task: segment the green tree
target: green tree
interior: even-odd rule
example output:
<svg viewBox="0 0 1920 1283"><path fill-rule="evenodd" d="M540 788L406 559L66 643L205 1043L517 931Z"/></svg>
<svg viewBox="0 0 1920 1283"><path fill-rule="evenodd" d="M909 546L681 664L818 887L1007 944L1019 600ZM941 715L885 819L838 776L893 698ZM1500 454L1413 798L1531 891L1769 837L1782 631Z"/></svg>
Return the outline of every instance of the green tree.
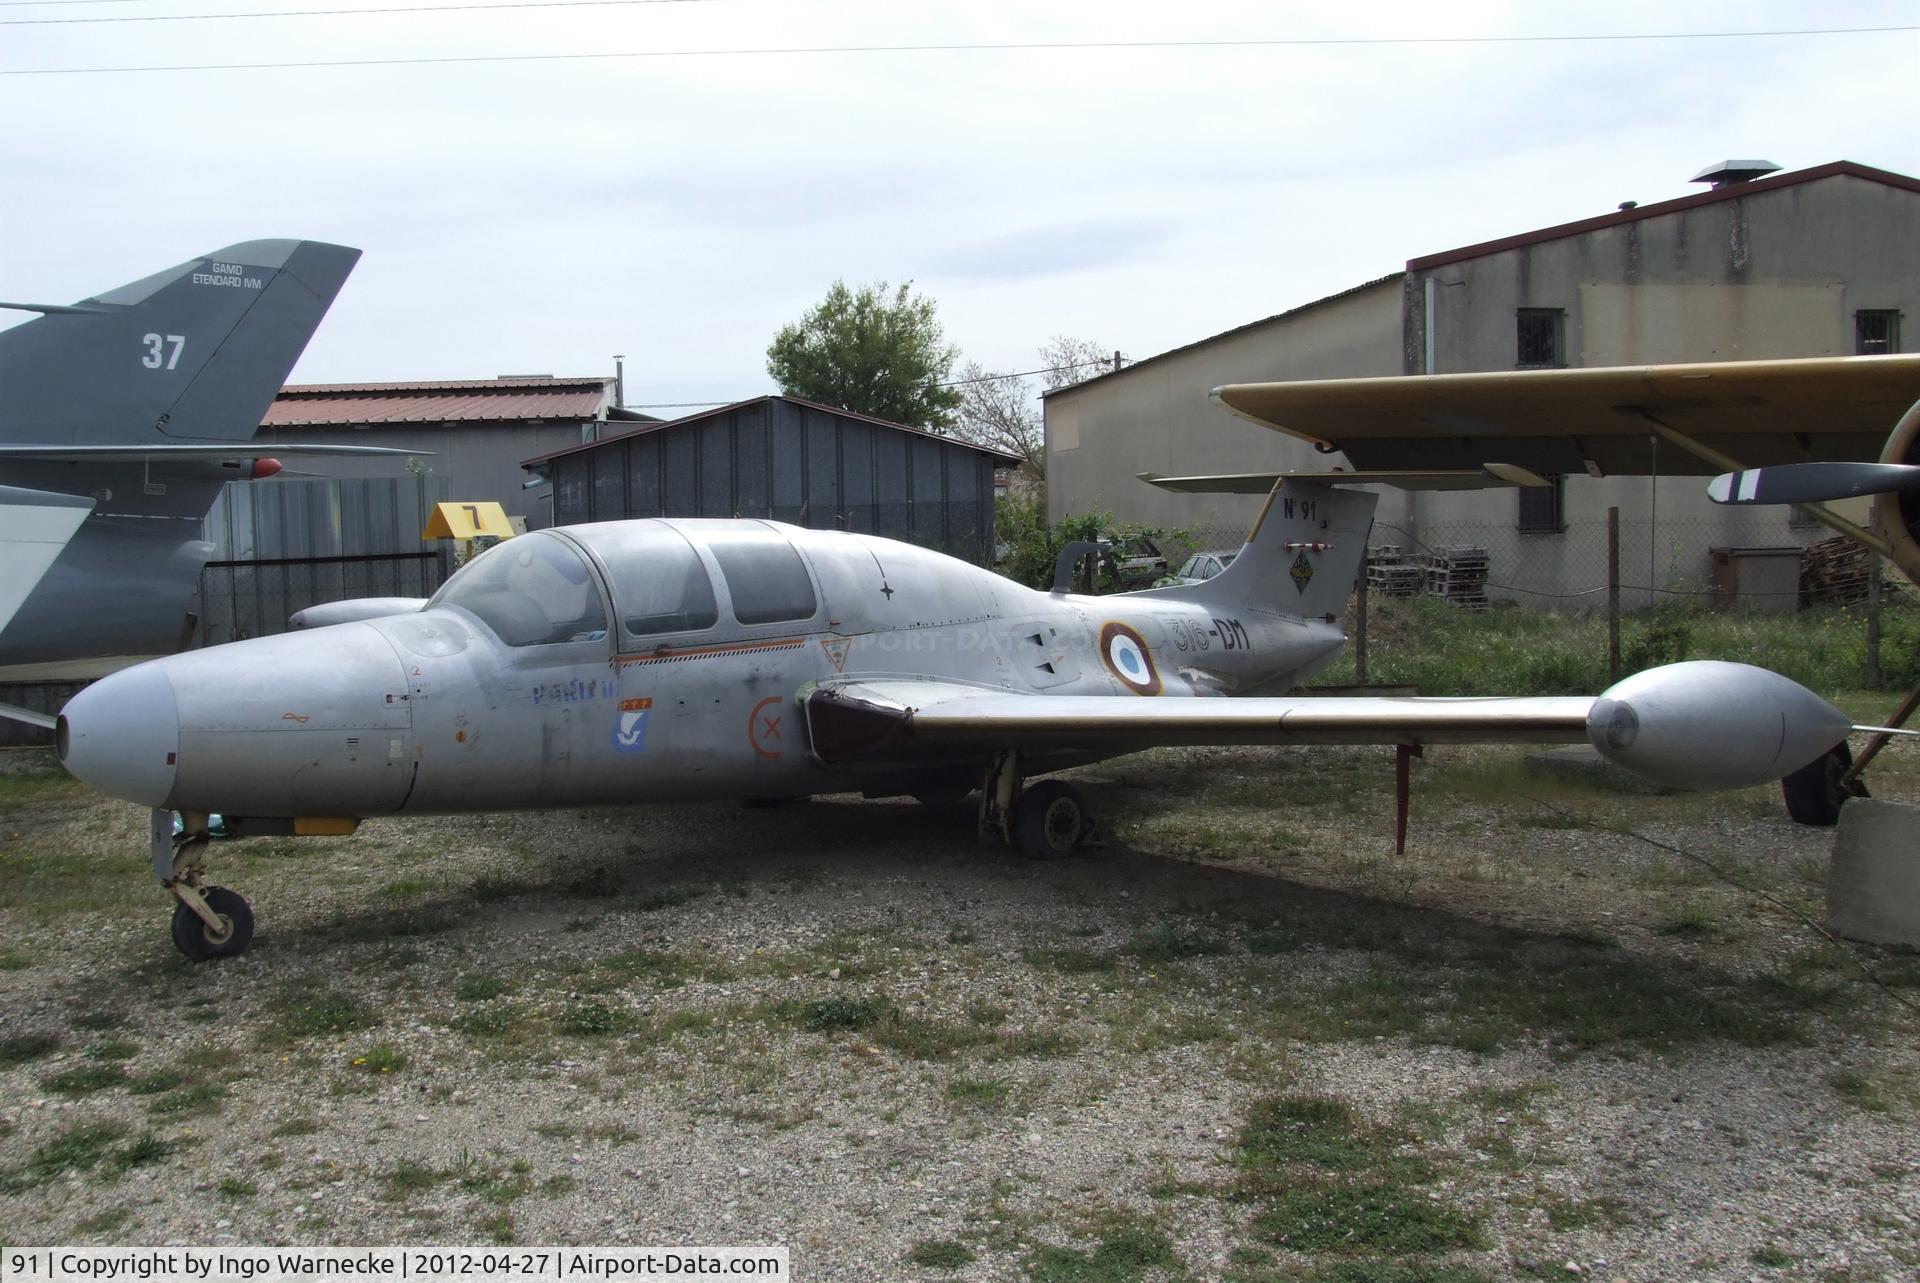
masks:
<svg viewBox="0 0 1920 1283"><path fill-rule="evenodd" d="M851 290L843 281L836 281L820 304L778 332L768 350L768 371L783 393L917 427L944 430L962 399L959 391L942 385L959 354L945 339L932 299L912 294L911 281L893 288L883 281Z"/></svg>

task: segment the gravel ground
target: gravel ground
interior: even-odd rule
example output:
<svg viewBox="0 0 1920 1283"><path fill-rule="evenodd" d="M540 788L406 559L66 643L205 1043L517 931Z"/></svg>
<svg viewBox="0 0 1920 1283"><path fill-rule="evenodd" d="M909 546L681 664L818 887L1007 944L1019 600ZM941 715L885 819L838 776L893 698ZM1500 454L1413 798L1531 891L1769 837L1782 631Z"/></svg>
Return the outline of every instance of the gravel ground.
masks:
<svg viewBox="0 0 1920 1283"><path fill-rule="evenodd" d="M1136 1280L1908 1279L1920 1268L1920 1023L1856 970L1858 957L1911 1003L1920 993L1912 954L1836 950L1771 903L1614 829L1622 824L1710 859L1781 902L1817 915L1830 833L1792 827L1764 794L1651 799L1525 782L1511 753L1442 753L1419 767L1410 856L1389 854L1391 757L1377 752L1160 751L1077 774L1106 821L1107 845L1079 860L1037 866L974 840L967 812L844 798L770 809L699 806L373 823L352 839L219 845L214 878L249 895L261 924L249 955L198 969L176 959L145 866L143 813L94 797L20 754L0 779L1 1205L6 1242L789 1244L796 1278Z"/></svg>

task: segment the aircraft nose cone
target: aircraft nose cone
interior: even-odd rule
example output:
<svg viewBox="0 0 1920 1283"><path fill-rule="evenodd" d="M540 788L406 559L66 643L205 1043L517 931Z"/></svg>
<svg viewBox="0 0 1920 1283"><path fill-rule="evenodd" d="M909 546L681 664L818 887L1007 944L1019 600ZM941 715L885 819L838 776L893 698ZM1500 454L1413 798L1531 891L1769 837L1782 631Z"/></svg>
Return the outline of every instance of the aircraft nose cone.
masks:
<svg viewBox="0 0 1920 1283"><path fill-rule="evenodd" d="M117 672L91 684L68 701L56 723L57 756L71 774L108 795L151 807L164 806L173 789L179 745L179 723L174 688L162 664L145 663Z"/></svg>

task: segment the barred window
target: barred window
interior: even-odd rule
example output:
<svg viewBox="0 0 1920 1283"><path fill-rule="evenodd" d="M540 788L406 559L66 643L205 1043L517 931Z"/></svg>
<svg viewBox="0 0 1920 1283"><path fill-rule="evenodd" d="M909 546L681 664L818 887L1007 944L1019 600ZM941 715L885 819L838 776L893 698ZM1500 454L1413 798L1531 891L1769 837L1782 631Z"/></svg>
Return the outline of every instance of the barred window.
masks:
<svg viewBox="0 0 1920 1283"><path fill-rule="evenodd" d="M1517 310L1516 318L1517 349L1516 364L1521 367L1557 367L1565 365L1564 348L1564 312L1560 309L1538 308L1522 308Z"/></svg>
<svg viewBox="0 0 1920 1283"><path fill-rule="evenodd" d="M1894 310L1860 310L1855 312L1855 353L1863 355L1877 355L1900 352L1899 322L1901 314Z"/></svg>
<svg viewBox="0 0 1920 1283"><path fill-rule="evenodd" d="M1518 501L1516 529L1522 533L1562 533L1565 528L1563 511L1564 491L1564 475L1554 474L1547 478L1549 484L1545 486L1522 486L1517 489Z"/></svg>

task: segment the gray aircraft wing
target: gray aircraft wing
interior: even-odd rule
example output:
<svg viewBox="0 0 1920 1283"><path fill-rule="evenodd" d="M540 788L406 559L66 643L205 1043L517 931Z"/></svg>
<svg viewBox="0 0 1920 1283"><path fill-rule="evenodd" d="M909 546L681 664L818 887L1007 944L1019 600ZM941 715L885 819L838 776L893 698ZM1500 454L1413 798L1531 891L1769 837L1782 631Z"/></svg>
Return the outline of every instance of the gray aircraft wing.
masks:
<svg viewBox="0 0 1920 1283"><path fill-rule="evenodd" d="M95 506L92 498L0 485L0 630L4 630Z"/></svg>
<svg viewBox="0 0 1920 1283"><path fill-rule="evenodd" d="M1585 742L1594 697L1438 698L1312 697L1150 699L1131 695L1053 696L1019 694L927 679L872 679L821 687L808 699L808 717L815 753L828 763L987 746L1128 751L1162 745Z"/></svg>
<svg viewBox="0 0 1920 1283"><path fill-rule="evenodd" d="M360 456L427 457L433 452L390 447L237 441L208 443L165 443L140 446L0 444L0 458L82 462L130 462L298 456Z"/></svg>
<svg viewBox="0 0 1920 1283"><path fill-rule="evenodd" d="M1720 661L1691 661L1634 674L1597 697L1261 697L1161 698L1132 695L1048 696L918 678L858 679L815 687L802 705L813 755L827 766L900 761L955 762L1003 751L1123 753L1162 745L1590 743L1616 765L1669 786L1696 789L1736 788L1775 779L1819 757L1848 734L1851 719L1816 696L1768 670Z"/></svg>

